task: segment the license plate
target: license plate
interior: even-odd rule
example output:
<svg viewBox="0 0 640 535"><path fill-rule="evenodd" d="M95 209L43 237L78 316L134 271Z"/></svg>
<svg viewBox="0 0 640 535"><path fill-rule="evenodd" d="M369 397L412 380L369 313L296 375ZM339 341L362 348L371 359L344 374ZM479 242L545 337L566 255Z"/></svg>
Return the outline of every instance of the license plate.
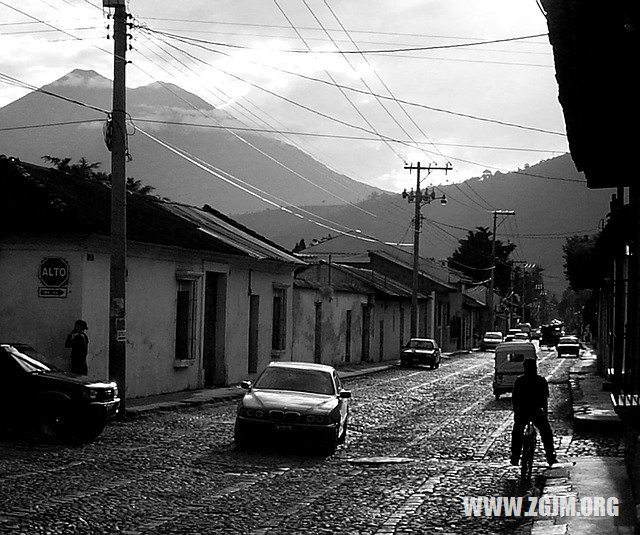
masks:
<svg viewBox="0 0 640 535"><path fill-rule="evenodd" d="M281 432L288 432L292 430L292 426L284 425L276 425L275 428L276 431Z"/></svg>

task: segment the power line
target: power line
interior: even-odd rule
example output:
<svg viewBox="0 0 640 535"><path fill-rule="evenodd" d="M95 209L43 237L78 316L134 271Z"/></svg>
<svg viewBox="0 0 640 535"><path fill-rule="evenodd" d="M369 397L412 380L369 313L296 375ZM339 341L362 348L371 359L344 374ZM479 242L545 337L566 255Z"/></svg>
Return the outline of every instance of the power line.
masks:
<svg viewBox="0 0 640 535"><path fill-rule="evenodd" d="M246 61L263 66L282 73L323 84L334 86L346 90L386 100L391 100L406 105L432 111L499 125L565 137L565 133L498 120L454 111L396 98L381 94L363 90L350 86L328 82L322 79L296 72L291 71L253 60L244 58ZM161 35L165 35L170 38L205 49L205 50L228 57L234 57L229 54L215 49L208 48L203 45L180 36L169 34L148 28L144 28L144 30ZM250 83L245 80L245 83ZM231 76L230 74L222 71Z"/></svg>
<svg viewBox="0 0 640 535"><path fill-rule="evenodd" d="M355 209L366 213L367 211L348 200L315 183L290 167L267 153L252 143L223 125L218 124L224 129L243 143L249 146L270 160L279 165L296 176L309 183L315 187L349 205L353 206ZM203 111L187 101L183 98L179 97L195 110L207 116ZM373 216L378 217L374 214L368 213ZM159 82L163 87L166 85ZM214 117L213 119L218 122ZM169 89L173 93L175 93Z"/></svg>
<svg viewBox="0 0 640 535"><path fill-rule="evenodd" d="M530 35L465 43L425 46L415 46L380 49L350 50L321 50L299 49L282 49L278 52L300 54L320 54L324 55L343 54L391 54L401 52L409 52L435 50L459 48L465 48L490 44L527 40L534 38L548 36L548 33ZM233 44L184 36L160 30L155 30L170 37L181 38L211 45L236 49L253 49L249 46Z"/></svg>

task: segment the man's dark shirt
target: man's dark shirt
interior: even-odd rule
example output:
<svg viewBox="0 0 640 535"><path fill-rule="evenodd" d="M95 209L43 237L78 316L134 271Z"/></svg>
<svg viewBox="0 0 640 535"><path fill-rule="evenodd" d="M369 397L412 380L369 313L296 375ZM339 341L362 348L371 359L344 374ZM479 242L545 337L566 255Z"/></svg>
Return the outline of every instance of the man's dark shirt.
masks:
<svg viewBox="0 0 640 535"><path fill-rule="evenodd" d="M547 380L543 377L539 375L529 375L525 374L518 377L515 381L512 398L513 408L515 413L526 414L532 414L540 410L547 411L549 392Z"/></svg>
<svg viewBox="0 0 640 535"><path fill-rule="evenodd" d="M72 373L83 375L87 375L87 364L86 359L88 351L88 336L84 333L72 333L67 336L65 343L65 347L71 347L71 369Z"/></svg>

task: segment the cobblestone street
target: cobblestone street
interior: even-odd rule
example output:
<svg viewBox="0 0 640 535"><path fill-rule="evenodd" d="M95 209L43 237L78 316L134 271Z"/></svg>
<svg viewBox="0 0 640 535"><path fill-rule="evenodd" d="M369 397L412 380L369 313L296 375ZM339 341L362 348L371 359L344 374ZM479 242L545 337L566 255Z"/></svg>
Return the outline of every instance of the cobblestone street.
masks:
<svg viewBox="0 0 640 535"><path fill-rule="evenodd" d="M347 442L331 457L322 457L298 447L282 451L272 448L237 452L232 444L236 401L228 401L176 411L154 412L147 416L111 424L97 442L79 447L46 444L24 436L8 436L0 440L0 533L15 534L233 534L329 534L528 533L532 519L524 518L464 516L463 496L517 496L539 492L545 455L538 442L535 485L528 489L518 488L518 469L508 464L512 415L509 394L496 401L492 393L493 353L473 353L449 358L437 369L399 367L344 382L353 394ZM621 437L572 434L568 374L573 359L557 359L555 353L542 351L539 372L548 378L551 391L550 414L559 460L571 455L622 456Z"/></svg>

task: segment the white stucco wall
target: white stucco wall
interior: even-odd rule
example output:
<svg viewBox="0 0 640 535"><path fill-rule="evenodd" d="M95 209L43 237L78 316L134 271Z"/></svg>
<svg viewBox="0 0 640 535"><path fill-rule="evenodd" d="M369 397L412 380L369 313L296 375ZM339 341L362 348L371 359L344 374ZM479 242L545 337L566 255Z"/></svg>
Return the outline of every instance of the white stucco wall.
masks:
<svg viewBox="0 0 640 535"><path fill-rule="evenodd" d="M227 350L227 382L232 385L242 380L255 378L271 360L291 360L291 345L293 325L293 307L292 286L293 276L291 271L271 272L235 265L231 270L228 277L228 294L231 298L228 303L226 328ZM284 351L275 354L272 350L272 332L274 284L286 290L286 341ZM248 352L249 340L249 315L250 295L259 295L257 374L250 374L248 370L249 356Z"/></svg>
<svg viewBox="0 0 640 535"><path fill-rule="evenodd" d="M320 293L313 289L295 288L294 293L294 320L293 329L294 333L292 355L295 360L314 362L315 346L315 327L316 323L315 308L316 299L322 299L321 358L322 363L336 366L346 362L346 324L347 310L352 310L351 331L351 348L350 363L359 363L362 359L362 305L367 302L367 296L359 293L337 292L322 297Z"/></svg>
<svg viewBox="0 0 640 535"><path fill-rule="evenodd" d="M219 317L224 323L225 382L232 385L247 377L248 355L249 291L260 295L258 366L259 372L272 358L271 343L273 284L287 287L287 348L291 348L292 332L292 270L290 266L272 265L262 270L255 268L259 262L228 258L218 262L203 259L200 253L130 243L127 264L127 381L126 394L129 398L204 387L202 348L206 270L226 276L226 309ZM107 239L72 242L32 241L28 243L4 243L0 252L0 341L16 341L29 343L46 355L51 362L62 369L69 369L69 350L64 348L64 340L76 319L83 318L89 325L89 378L105 379L108 375L109 317L109 260ZM197 281L196 357L192 365L181 367L174 366L177 287L176 273L180 270L203 274ZM69 262L70 272L67 298L38 298L38 274L41 261L44 257L63 257ZM290 351L286 350L276 357L290 361Z"/></svg>
<svg viewBox="0 0 640 535"><path fill-rule="evenodd" d="M84 260L83 253L63 243L52 243L42 244L27 241L18 243L4 243L0 249L0 342L22 342L30 344L48 357L49 362L64 370L70 369L69 350L64 347L66 335L72 330L75 320L82 317L83 300L82 291ZM38 296L38 288L43 286L38 277L41 260L46 257L64 258L69 264L68 296L64 298L44 298Z"/></svg>

